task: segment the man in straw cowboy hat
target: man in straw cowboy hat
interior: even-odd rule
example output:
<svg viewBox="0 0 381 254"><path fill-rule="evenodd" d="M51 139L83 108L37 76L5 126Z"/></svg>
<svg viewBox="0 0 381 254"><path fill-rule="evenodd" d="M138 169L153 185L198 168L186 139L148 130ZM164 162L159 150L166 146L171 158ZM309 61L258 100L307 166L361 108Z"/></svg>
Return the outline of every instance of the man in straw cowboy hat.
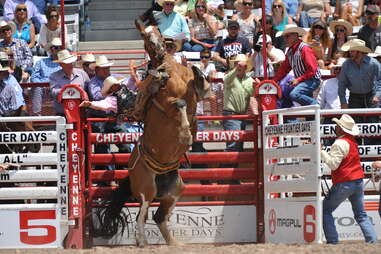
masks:
<svg viewBox="0 0 381 254"><path fill-rule="evenodd" d="M62 46L62 42L60 38L56 37L57 38L53 38L51 42L47 44L45 48L48 50L49 57L38 60L35 65L31 77L30 81L33 83L42 83L49 82L49 78L51 74L58 71L62 69L60 65L54 61L58 58L57 54L59 50L60 50ZM41 115L42 105L42 100L45 89L42 87L34 87L31 89L32 111L32 115Z"/></svg>
<svg viewBox="0 0 381 254"><path fill-rule="evenodd" d="M358 33L358 39L365 41L367 47L371 49L372 51L375 50L376 46L380 45L381 47L381 27L378 21L378 18L380 14L380 7L377 5L368 5L365 12L366 24L362 26Z"/></svg>
<svg viewBox="0 0 381 254"><path fill-rule="evenodd" d="M345 109L348 108L375 108L379 107L381 92L381 74L380 76L381 67L377 60L366 55L372 52L369 48L365 46L365 42L358 39L354 39L345 43L341 48L342 51L349 52L350 58L343 63L339 78L339 88L338 92L340 98L341 108ZM378 122L378 116L370 116L365 119L358 117L355 118L357 122L361 122L365 121L374 123ZM349 99L346 98L346 88L350 91ZM365 142L370 143L376 142L376 139L372 139Z"/></svg>
<svg viewBox="0 0 381 254"><path fill-rule="evenodd" d="M250 105L250 97L253 97L254 80L246 74L251 70L251 62L245 54L239 54L230 61L234 67L224 76L224 87L223 110L223 116L236 115L245 115ZM225 131L240 130L245 130L246 126L246 120L223 120L223 126ZM226 151L243 151L243 142L226 142ZM221 165L221 167L230 167L233 165ZM251 112L255 112L253 108Z"/></svg>
<svg viewBox="0 0 381 254"><path fill-rule="evenodd" d="M64 85L69 84L79 84L81 88L85 89L85 83L89 81L89 77L83 70L78 68L74 68L74 64L77 60L77 56L70 53L67 49L62 49L64 50L59 51L57 55L57 60L55 60L61 67L62 69L56 72L52 73L49 79L50 87L50 93L54 100L54 107L56 115L64 115L63 105L57 101L58 94Z"/></svg>
<svg viewBox="0 0 381 254"><path fill-rule="evenodd" d="M341 203L347 199L351 202L353 212L356 221L360 227L367 243L373 243L377 242L377 236L371 222L366 213L364 207L364 203L363 183L364 173L360 161L360 157L355 137L359 134L359 129L352 117L344 113L340 119L334 118L331 120L336 123L335 131L337 137L329 152L321 150L321 159L331 170L333 185L323 202L323 229L328 244L337 244L339 240L334 220L332 214Z"/></svg>
<svg viewBox="0 0 381 254"><path fill-rule="evenodd" d="M90 68L90 65L94 63L95 63L96 60L94 55L90 53L89 53L82 56L81 55L81 59L80 64L82 68L88 75L91 80L95 75L95 72L94 68Z"/></svg>
<svg viewBox="0 0 381 254"><path fill-rule="evenodd" d="M315 90L319 87L320 83L321 74L319 70L316 58L311 48L300 39L305 34L305 30L292 24L286 26L282 34L284 38L287 47L289 48L286 53L286 59L280 67L274 78L274 81L279 82L292 70L296 78L289 84L294 87L289 94L291 100L304 106L306 105L317 104L317 102L312 95L314 90Z"/></svg>
<svg viewBox="0 0 381 254"><path fill-rule="evenodd" d="M184 17L178 13L174 12L174 7L177 0L157 0L157 3L163 7L162 11L155 14L155 19L158 20L158 27L160 31L163 36L176 39L180 39L182 42L190 40L190 31L186 21ZM178 38L180 34L182 38Z"/></svg>

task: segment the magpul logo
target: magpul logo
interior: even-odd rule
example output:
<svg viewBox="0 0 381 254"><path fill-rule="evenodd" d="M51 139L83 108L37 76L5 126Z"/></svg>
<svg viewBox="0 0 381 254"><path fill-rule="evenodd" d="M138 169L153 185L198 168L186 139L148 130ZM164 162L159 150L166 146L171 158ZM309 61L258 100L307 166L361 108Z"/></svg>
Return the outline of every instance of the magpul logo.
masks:
<svg viewBox="0 0 381 254"><path fill-rule="evenodd" d="M274 209L271 209L269 213L269 230L271 234L274 234L276 229L277 218L276 217L276 213Z"/></svg>

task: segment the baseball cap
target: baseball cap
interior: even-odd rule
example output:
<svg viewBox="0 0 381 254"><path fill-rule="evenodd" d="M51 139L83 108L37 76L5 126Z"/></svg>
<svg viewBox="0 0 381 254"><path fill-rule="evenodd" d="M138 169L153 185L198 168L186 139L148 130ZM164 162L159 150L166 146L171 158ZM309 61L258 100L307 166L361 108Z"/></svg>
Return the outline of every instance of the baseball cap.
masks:
<svg viewBox="0 0 381 254"><path fill-rule="evenodd" d="M366 9L366 14L368 15L377 14L375 13L380 13L380 7L377 5L368 5Z"/></svg>
<svg viewBox="0 0 381 254"><path fill-rule="evenodd" d="M229 20L228 25L228 29L231 28L235 27L233 28L239 28L240 26L238 22L236 21Z"/></svg>

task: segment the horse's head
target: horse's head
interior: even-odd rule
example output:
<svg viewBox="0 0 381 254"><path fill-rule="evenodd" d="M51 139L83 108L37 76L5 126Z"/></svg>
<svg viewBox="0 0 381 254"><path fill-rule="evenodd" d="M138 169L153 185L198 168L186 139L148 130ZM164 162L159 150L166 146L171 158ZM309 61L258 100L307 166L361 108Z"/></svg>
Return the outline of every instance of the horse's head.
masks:
<svg viewBox="0 0 381 254"><path fill-rule="evenodd" d="M144 23L144 15L135 20L135 24L138 30L139 30L144 41L145 50L147 51L150 57L151 61L153 67L156 67L161 64L162 61L164 57L165 51L166 53L164 40L160 33L159 29L157 28L156 23L152 24L151 25L151 21L147 27ZM152 17L154 20L153 16Z"/></svg>
<svg viewBox="0 0 381 254"><path fill-rule="evenodd" d="M193 84L197 96L197 100L200 101L211 97L212 95L211 87L205 76L200 69L195 66L192 66L192 70L194 75Z"/></svg>

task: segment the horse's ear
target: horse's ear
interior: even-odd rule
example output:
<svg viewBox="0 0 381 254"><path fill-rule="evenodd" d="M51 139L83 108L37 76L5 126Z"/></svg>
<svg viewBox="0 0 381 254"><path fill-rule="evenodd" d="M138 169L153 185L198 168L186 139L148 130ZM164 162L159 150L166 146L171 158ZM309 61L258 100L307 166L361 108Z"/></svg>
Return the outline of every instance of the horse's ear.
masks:
<svg viewBox="0 0 381 254"><path fill-rule="evenodd" d="M201 100L206 99L211 97L212 95L211 89L210 85L206 79L205 75L202 72L198 67L194 66L192 66L192 70L194 75L194 87L200 101Z"/></svg>

